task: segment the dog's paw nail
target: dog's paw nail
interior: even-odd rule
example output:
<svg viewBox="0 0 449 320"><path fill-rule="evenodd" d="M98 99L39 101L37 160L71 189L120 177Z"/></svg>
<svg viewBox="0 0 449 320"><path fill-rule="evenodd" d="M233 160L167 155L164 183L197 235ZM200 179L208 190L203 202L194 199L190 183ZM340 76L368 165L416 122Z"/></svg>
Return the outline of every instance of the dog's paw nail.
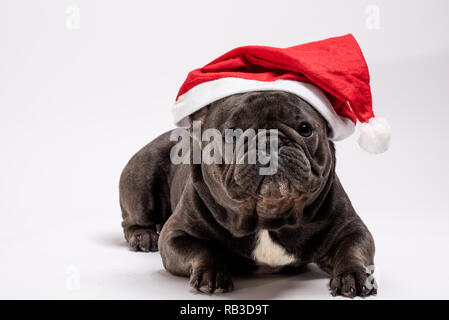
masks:
<svg viewBox="0 0 449 320"><path fill-rule="evenodd" d="M345 292L344 293L343 295L349 298L354 298L356 295L355 289L352 286L351 288L350 286L349 291Z"/></svg>
<svg viewBox="0 0 449 320"><path fill-rule="evenodd" d="M215 285L214 281L210 280L208 284L208 287L211 292L214 291L215 287Z"/></svg>
<svg viewBox="0 0 449 320"><path fill-rule="evenodd" d="M338 295L338 288L333 288L331 291L331 295L335 297L336 296Z"/></svg>
<svg viewBox="0 0 449 320"><path fill-rule="evenodd" d="M368 289L364 286L363 286L361 291L361 295L362 297L366 297L368 294Z"/></svg>
<svg viewBox="0 0 449 320"><path fill-rule="evenodd" d="M352 298L356 296L356 293L354 288L352 286L350 289L350 297Z"/></svg>
<svg viewBox="0 0 449 320"><path fill-rule="evenodd" d="M197 278L194 283L194 288L198 289L199 285L199 281Z"/></svg>

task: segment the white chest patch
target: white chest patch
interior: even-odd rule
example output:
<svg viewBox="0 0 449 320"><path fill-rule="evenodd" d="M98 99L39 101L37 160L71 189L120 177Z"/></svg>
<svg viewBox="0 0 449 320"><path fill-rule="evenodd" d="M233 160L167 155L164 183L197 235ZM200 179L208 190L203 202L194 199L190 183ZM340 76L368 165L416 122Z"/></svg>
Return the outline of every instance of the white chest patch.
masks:
<svg viewBox="0 0 449 320"><path fill-rule="evenodd" d="M261 230L258 234L257 244L252 254L256 262L273 267L282 266L290 264L297 260L292 254L287 253L285 249L281 246L273 241L270 236L268 230Z"/></svg>

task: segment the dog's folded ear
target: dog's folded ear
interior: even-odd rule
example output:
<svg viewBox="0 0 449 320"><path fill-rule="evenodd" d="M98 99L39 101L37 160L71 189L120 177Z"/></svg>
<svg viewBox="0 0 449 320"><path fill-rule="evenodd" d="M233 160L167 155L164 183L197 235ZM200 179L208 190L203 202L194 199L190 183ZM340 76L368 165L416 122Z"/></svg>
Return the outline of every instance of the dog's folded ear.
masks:
<svg viewBox="0 0 449 320"><path fill-rule="evenodd" d="M326 136L327 138L332 135L332 130L328 123L327 122L326 120Z"/></svg>
<svg viewBox="0 0 449 320"><path fill-rule="evenodd" d="M194 144L198 146L198 150L201 150L202 146L201 139L202 139L201 132L200 128L198 133L198 129L202 126L207 116L209 108L209 105L208 105L188 116L187 116L177 123L178 127L177 129L173 130L172 137L171 136L172 141L176 141L179 137L185 137L185 133L192 139L187 139L191 144L189 150L195 150ZM197 163L195 159L193 163Z"/></svg>
<svg viewBox="0 0 449 320"><path fill-rule="evenodd" d="M193 124L194 121L198 121L202 124L203 124L208 113L209 108L209 104L190 115L181 120L178 124L178 126L191 128Z"/></svg>
<svg viewBox="0 0 449 320"><path fill-rule="evenodd" d="M203 124L205 120L209 110L209 105L208 105L193 113L191 116L190 114L189 118L192 125L193 121L200 121L202 125Z"/></svg>

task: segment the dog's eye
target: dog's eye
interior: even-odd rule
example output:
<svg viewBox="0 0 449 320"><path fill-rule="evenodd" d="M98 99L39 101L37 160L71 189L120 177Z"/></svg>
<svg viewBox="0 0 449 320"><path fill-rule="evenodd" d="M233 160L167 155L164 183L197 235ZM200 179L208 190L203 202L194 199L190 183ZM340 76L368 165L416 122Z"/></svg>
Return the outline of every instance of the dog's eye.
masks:
<svg viewBox="0 0 449 320"><path fill-rule="evenodd" d="M313 132L312 128L310 124L306 122L302 122L304 123L301 123L298 129L298 133L302 136L305 137L309 137L311 136Z"/></svg>

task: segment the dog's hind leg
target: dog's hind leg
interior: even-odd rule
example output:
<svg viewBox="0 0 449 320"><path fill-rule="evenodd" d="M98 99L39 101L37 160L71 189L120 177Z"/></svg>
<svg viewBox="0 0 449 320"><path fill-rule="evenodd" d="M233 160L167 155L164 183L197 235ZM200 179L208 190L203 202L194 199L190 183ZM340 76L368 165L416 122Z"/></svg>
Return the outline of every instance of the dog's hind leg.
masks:
<svg viewBox="0 0 449 320"><path fill-rule="evenodd" d="M121 175L119 187L120 197L120 204L123 220L122 225L125 237L131 248L137 251L157 251L159 233L163 225L171 214L169 184L170 166L170 152L171 144L168 133L162 135L147 145L134 155L125 167Z"/></svg>

